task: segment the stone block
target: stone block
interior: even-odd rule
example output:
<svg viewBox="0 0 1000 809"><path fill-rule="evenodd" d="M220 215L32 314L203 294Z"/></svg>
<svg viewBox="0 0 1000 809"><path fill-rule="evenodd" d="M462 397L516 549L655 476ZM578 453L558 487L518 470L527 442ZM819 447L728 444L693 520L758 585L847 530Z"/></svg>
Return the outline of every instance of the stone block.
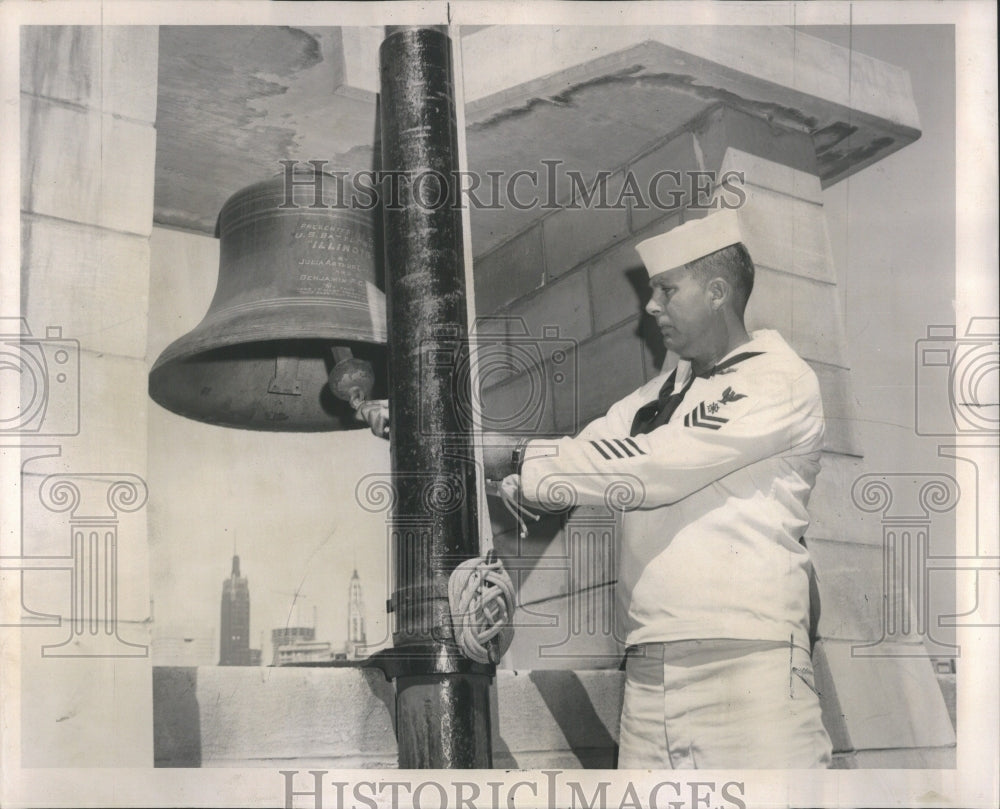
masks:
<svg viewBox="0 0 1000 809"><path fill-rule="evenodd" d="M481 398L483 408L482 425L484 430L506 432L515 432L519 434L551 434L555 429L554 404L554 392L548 382L546 368L537 366L527 372L512 376L497 384L484 389Z"/></svg>
<svg viewBox="0 0 1000 809"><path fill-rule="evenodd" d="M853 643L831 639L824 641L824 652L853 749L857 751L870 750L947 747L955 744L955 735L929 659L924 654L922 645L891 647L885 657L862 657L852 654Z"/></svg>
<svg viewBox="0 0 1000 809"><path fill-rule="evenodd" d="M496 548L515 584L518 603L524 605L589 589L596 586L615 583L614 555L616 523L609 511L599 507L580 506L573 510L568 517L557 515L546 516L537 523L529 523L528 536L522 540L513 530L494 537ZM514 527L498 520L496 527L502 529Z"/></svg>
<svg viewBox="0 0 1000 809"><path fill-rule="evenodd" d="M795 279L792 290L790 342L803 357L846 368L848 364L847 347L842 309L836 286L804 279Z"/></svg>
<svg viewBox="0 0 1000 809"><path fill-rule="evenodd" d="M23 96L21 116L22 178L21 203L25 211L148 237L152 227L156 130L152 125L119 118L107 113L79 110L33 96Z"/></svg>
<svg viewBox="0 0 1000 809"><path fill-rule="evenodd" d="M765 266L757 266L755 274L754 289L747 306L746 321L749 329L776 328L802 358L844 367L848 364L840 301L836 286L773 270Z"/></svg>
<svg viewBox="0 0 1000 809"><path fill-rule="evenodd" d="M794 277L782 272L778 272L762 266L755 266L754 288L748 301L745 317L746 327L751 331L758 329L775 329L801 354L798 347L792 343L792 304Z"/></svg>
<svg viewBox="0 0 1000 809"><path fill-rule="evenodd" d="M22 229L22 315L26 317L32 332L44 334L48 326L60 326L65 338L79 341L81 347L97 353L139 358L145 358L149 278L149 244L147 239L91 226L74 224L46 218L24 217Z"/></svg>
<svg viewBox="0 0 1000 809"><path fill-rule="evenodd" d="M811 522L808 536L829 540L881 545L881 526L877 515L864 513L855 506L851 498L851 490L855 480L863 474L862 462L854 457L827 452L821 455L821 470L809 500L808 506Z"/></svg>
<svg viewBox="0 0 1000 809"><path fill-rule="evenodd" d="M526 373L533 373L537 376L549 352L543 352L539 339L529 334L525 321L518 316L500 316L479 318L470 334L470 340L477 364L477 377L480 390L487 390L511 377Z"/></svg>
<svg viewBox="0 0 1000 809"><path fill-rule="evenodd" d="M546 329L557 330L550 334L549 339L580 342L592 334L591 325L589 290L586 272L575 272L555 282L546 285L529 297L520 299L509 306L505 312L506 315L522 318L529 337L542 341L546 336Z"/></svg>
<svg viewBox="0 0 1000 809"><path fill-rule="evenodd" d="M71 657L58 658L42 657L39 652L39 644L58 643L67 632L66 627L51 629L35 629L21 633L20 712L20 763L22 767L67 768L128 767L149 768L153 764L151 667L147 658Z"/></svg>
<svg viewBox="0 0 1000 809"><path fill-rule="evenodd" d="M567 595L569 588L569 554L566 544L566 535L562 524L563 518L544 515L540 522L528 522L528 537L521 539L516 529L495 539L496 547L514 583L518 604L525 606L557 596ZM525 625L528 629L547 623L531 616L529 612Z"/></svg>
<svg viewBox="0 0 1000 809"><path fill-rule="evenodd" d="M515 614L515 638L504 660L505 667L513 669L569 669L578 670L601 669L618 669L624 652L624 639L616 637L615 618L614 584L596 586L589 590L550 598L519 606Z"/></svg>
<svg viewBox="0 0 1000 809"><path fill-rule="evenodd" d="M545 269L541 225L537 225L503 243L489 253L474 260L474 280L477 312L480 317L493 314L501 307L531 292L545 281Z"/></svg>
<svg viewBox="0 0 1000 809"><path fill-rule="evenodd" d="M640 206L633 200L630 204L630 222L632 231L637 232L665 217L677 214L689 204L691 197L690 173L704 168L698 160L693 133L683 132L650 152L632 161L627 169L638 183L647 207Z"/></svg>
<svg viewBox="0 0 1000 809"><path fill-rule="evenodd" d="M630 239L618 246L600 255L587 264L587 272L589 273L595 332L600 332L625 320L636 321L642 316L644 306L648 298L648 277L634 245L639 239Z"/></svg>
<svg viewBox="0 0 1000 809"><path fill-rule="evenodd" d="M822 205L822 190L820 178L815 174L730 146L725 150L721 165L718 170L721 176L729 172L742 172L744 184L766 189L795 198Z"/></svg>
<svg viewBox="0 0 1000 809"><path fill-rule="evenodd" d="M606 183L606 204L598 204L600 197L599 193L587 204L578 199L576 208L566 207L542 220L542 225L547 279L558 277L628 235L628 204L614 207L622 191L624 176L619 173L611 176Z"/></svg>
<svg viewBox="0 0 1000 809"><path fill-rule="evenodd" d="M609 769L614 767L614 750L617 740L625 675L615 671L535 671L521 672L499 671L496 680L497 715L494 730L495 766L588 768Z"/></svg>
<svg viewBox="0 0 1000 809"><path fill-rule="evenodd" d="M562 414L557 410L557 430L573 432L594 418L605 413L609 406L640 386L645 380L643 364L643 346L637 337L635 324L628 322L579 346L579 370L578 423L574 425L563 424L560 419Z"/></svg>
<svg viewBox="0 0 1000 809"><path fill-rule="evenodd" d="M111 25L75 25L71 26L22 26L21 31L21 75L22 91L153 124L155 120L157 100L159 31L157 26Z"/></svg>
<svg viewBox="0 0 1000 809"><path fill-rule="evenodd" d="M810 365L816 373L820 387L826 425L825 448L829 451L858 456L863 455L857 426L859 418L856 403L853 397L850 372L846 369L811 361Z"/></svg>
<svg viewBox="0 0 1000 809"><path fill-rule="evenodd" d="M746 186L746 202L740 210L740 220L746 245L756 266L762 266L832 284L836 281L824 212L821 206L762 188Z"/></svg>
<svg viewBox="0 0 1000 809"><path fill-rule="evenodd" d="M821 603L820 636L827 639L862 641L877 641L882 639L884 612L887 607L900 615L904 606L900 601L899 589L887 594L883 581L883 551L881 546L843 541L833 541L811 538L806 541L817 572ZM894 600L888 604L883 599L891 596ZM911 605L907 604L905 608L911 611Z"/></svg>
<svg viewBox="0 0 1000 809"><path fill-rule="evenodd" d="M127 472L144 475L146 467L147 366L143 360L96 354L90 351L80 351L78 371L79 387L74 389L72 374L77 373L72 359L67 364L70 368L66 387L50 385L44 423L69 424L75 419L79 426L74 433L61 440L62 452L60 458L52 460L53 470L68 473L81 471L115 473Z"/></svg>
<svg viewBox="0 0 1000 809"><path fill-rule="evenodd" d="M202 766L245 764L259 761L301 759L328 762L331 767L396 767L397 751L393 728L394 690L378 670L235 667L198 667L196 695L199 708Z"/></svg>
<svg viewBox="0 0 1000 809"><path fill-rule="evenodd" d="M218 277L220 243L218 239L206 235L154 226L150 236L149 309L147 347L147 355L151 363L173 341L190 331L201 321L208 309L216 288Z"/></svg>
<svg viewBox="0 0 1000 809"><path fill-rule="evenodd" d="M116 620L121 624L119 636L129 643L143 644L149 629L140 623L149 618L150 597L146 507L148 494L140 475L121 472L115 475L78 467L71 474L47 473L58 459L43 459L31 465L33 472L22 475L21 533L15 551L26 556L24 607L41 614L62 616L64 638L50 642L58 643L69 636L70 618L75 615L82 621L105 620L106 608L73 601L74 574L102 589L105 581L115 586ZM110 548L109 538L114 538L114 553ZM95 559L100 568L92 567ZM72 573L76 561L77 573Z"/></svg>
<svg viewBox="0 0 1000 809"><path fill-rule="evenodd" d="M155 668L153 672L153 741L157 766L266 766L304 769L393 768L398 764L393 725L394 687L375 670L229 667ZM623 690L623 675L617 671L518 671L498 670L491 694L494 767L522 767L613 768Z"/></svg>

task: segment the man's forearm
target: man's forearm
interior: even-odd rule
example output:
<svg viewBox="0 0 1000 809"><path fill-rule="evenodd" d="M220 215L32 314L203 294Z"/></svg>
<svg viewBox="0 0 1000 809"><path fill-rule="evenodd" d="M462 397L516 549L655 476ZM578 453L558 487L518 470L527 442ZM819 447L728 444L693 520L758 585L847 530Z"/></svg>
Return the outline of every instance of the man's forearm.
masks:
<svg viewBox="0 0 1000 809"><path fill-rule="evenodd" d="M494 480L500 480L519 471L519 461L518 457L528 439L522 436L516 436L494 432L483 432L480 439L483 449L484 470L487 479Z"/></svg>

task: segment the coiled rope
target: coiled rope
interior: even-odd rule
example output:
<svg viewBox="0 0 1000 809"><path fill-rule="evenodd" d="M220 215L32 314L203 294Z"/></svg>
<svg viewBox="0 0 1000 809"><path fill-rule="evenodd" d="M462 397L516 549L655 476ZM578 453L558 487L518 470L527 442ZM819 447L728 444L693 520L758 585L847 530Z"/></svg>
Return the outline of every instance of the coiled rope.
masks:
<svg viewBox="0 0 1000 809"><path fill-rule="evenodd" d="M459 564L453 571L449 580L449 601L455 638L463 654L476 662L497 664L510 645L514 636L513 620L515 597L513 584L502 563L491 548L484 557L469 559Z"/></svg>

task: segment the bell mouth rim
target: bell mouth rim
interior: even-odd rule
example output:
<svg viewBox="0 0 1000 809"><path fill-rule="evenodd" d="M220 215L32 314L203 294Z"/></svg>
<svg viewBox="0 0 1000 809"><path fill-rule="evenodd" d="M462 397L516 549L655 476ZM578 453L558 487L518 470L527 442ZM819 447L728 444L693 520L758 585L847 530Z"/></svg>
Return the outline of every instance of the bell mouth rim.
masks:
<svg viewBox="0 0 1000 809"><path fill-rule="evenodd" d="M349 347L356 358L370 361L376 374L376 399L387 396L387 346L380 344L312 336L304 338L279 338L227 345L160 358L148 374L148 391L150 398L169 412L198 422L237 429L272 432L325 432L350 430L364 425L355 422L354 413L349 404L338 399L327 389L330 369L336 364L331 347ZM287 421L274 418L272 405L290 390L270 390L267 379L277 374L275 361L288 358L295 360L293 375L301 380L302 390L296 389ZM244 393L235 393L233 401L209 389L218 385L219 391L234 391L231 382L236 381ZM247 386L258 393L246 398Z"/></svg>
<svg viewBox="0 0 1000 809"><path fill-rule="evenodd" d="M359 350L365 353L387 351L386 342L372 339L370 334L349 335L341 329L328 335L318 334L315 329L300 331L290 330L280 334L269 332L266 337L259 332L232 333L220 339L202 340L192 336L196 330L188 333L166 347L157 358L150 370L150 374L170 363L191 361L209 354L253 346L261 347L260 355L269 355L266 347L281 343L314 344L317 348L317 353L337 345Z"/></svg>
<svg viewBox="0 0 1000 809"><path fill-rule="evenodd" d="M153 366L155 368L184 354L197 354L216 349L253 343L264 343L278 340L315 341L335 344L342 343L383 346L389 341L387 327L370 305L341 300L305 299L269 300L267 305L251 304L230 306L219 310L210 310L195 327L169 344L162 350ZM297 311L298 322L288 318L289 306ZM357 325L346 322L349 316Z"/></svg>

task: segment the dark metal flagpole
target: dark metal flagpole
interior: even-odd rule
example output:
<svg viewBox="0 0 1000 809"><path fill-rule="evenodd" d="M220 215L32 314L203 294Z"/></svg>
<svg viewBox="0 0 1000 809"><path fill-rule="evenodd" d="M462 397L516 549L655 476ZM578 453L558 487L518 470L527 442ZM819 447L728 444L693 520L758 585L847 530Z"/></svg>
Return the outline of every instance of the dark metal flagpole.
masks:
<svg viewBox="0 0 1000 809"><path fill-rule="evenodd" d="M443 27L388 27L380 49L382 168L387 178L383 183L384 239L389 331L392 466L396 499L392 517L394 591L390 604L395 616L394 649L375 658L396 684L397 732L400 768L487 768L491 766L489 686L496 667L477 664L462 656L454 642L447 594L449 574L459 562L479 555L476 482L470 426L460 420L455 401L469 401L468 375L461 372L468 332L461 213L455 204L458 163L456 113L449 37Z"/></svg>

